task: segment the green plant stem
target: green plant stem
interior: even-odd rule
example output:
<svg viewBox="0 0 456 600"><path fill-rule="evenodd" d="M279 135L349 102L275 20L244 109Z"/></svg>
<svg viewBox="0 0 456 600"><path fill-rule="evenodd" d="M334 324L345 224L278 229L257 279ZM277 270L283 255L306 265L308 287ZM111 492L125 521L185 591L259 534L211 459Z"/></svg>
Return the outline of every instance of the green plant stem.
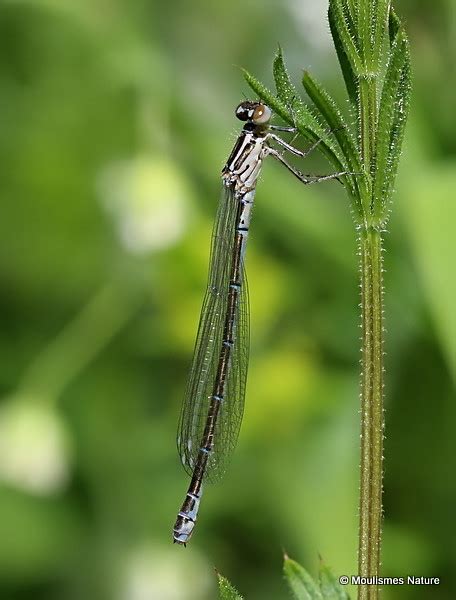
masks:
<svg viewBox="0 0 456 600"><path fill-rule="evenodd" d="M382 508L383 414L383 341L382 306L383 296L381 246L382 242L379 224L376 219L374 198L372 192L372 177L375 171L375 157L378 110L377 101L377 78L375 72L371 72L372 66L366 37L365 41L364 72L359 74L359 125L361 157L367 177L367 193L363 194L363 205L366 218L360 236L360 262L362 309L362 364L361 387L361 440L358 574L364 578L378 577L380 568ZM376 584L361 584L358 588L358 600L377 600L379 591ZM370 13L366 5L361 13L366 21L365 25L370 24Z"/></svg>
<svg viewBox="0 0 456 600"><path fill-rule="evenodd" d="M361 577L374 577L379 575L381 542L382 500L383 422L383 319L382 244L381 233L374 228L362 229L359 240L360 250L361 296L362 308L362 365L361 388L361 444L360 511L358 572ZM358 590L358 600L374 600L378 598L378 587L374 585L359 585Z"/></svg>
<svg viewBox="0 0 456 600"><path fill-rule="evenodd" d="M280 49L274 63L274 75L277 91L277 97L247 72L246 79L256 94L289 124L297 125L300 132L311 141L323 137L321 128L324 122L335 135L335 140L322 142L321 147L337 171L343 163L354 179L345 181L359 238L362 305L361 439L358 574L369 581L378 576L381 558L383 428L383 344L382 232L388 219L389 209L410 102L411 79L409 47L407 37L400 20L391 8L389 0L329 0L329 22L335 46L351 103L357 107L357 147L355 148L343 115L329 93L308 73L304 73L303 84L314 105L315 113L300 101L286 71ZM379 593L376 583L358 586L358 599L377 600ZM292 115L289 106L294 108Z"/></svg>

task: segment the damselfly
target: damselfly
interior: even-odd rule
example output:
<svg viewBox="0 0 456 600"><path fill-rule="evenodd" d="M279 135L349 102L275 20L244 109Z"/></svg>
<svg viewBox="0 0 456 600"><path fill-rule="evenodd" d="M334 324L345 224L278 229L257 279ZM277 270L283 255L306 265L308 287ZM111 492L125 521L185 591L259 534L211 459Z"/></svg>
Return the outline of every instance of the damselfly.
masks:
<svg viewBox="0 0 456 600"><path fill-rule="evenodd" d="M244 267L244 258L256 186L264 157L270 155L277 159L305 185L344 176L346 171L323 176L304 175L286 161L282 155L272 144L276 144L294 155L304 158L316 147L321 140L316 141L307 151L301 152L276 135L274 131L296 132L295 128L270 125L271 109L260 102L243 101L236 109L236 115L245 125L222 172L223 189L213 230L208 282L202 308L192 364L180 418L177 442L181 461L191 480L185 499L178 514L173 531L174 542L185 545L191 537L195 524L202 492L203 481L211 482L219 479L236 444L243 414L249 350L249 322L247 282Z"/></svg>

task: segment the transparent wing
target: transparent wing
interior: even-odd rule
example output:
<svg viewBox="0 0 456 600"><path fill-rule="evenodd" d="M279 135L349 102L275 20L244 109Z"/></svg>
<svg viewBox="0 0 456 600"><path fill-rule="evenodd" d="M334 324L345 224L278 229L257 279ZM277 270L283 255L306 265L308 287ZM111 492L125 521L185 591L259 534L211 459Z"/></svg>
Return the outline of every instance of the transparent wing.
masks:
<svg viewBox="0 0 456 600"><path fill-rule="evenodd" d="M180 418L177 441L179 455L185 469L191 476L202 441L219 360L228 301L229 288L238 206L239 201L230 189L224 186L213 230L208 284L203 303L192 363ZM247 283L244 268L242 264L242 286L238 296L234 314L234 343L231 353L225 387L224 399L220 407L215 431L213 450L210 454L206 471L206 480L215 481L223 475L229 458L236 444L243 413L249 349L249 315Z"/></svg>
<svg viewBox="0 0 456 600"><path fill-rule="evenodd" d="M214 450L210 457L207 479L211 481L215 481L222 477L225 471L232 453L236 445L239 433L243 415L249 355L250 340L249 321L249 306L248 287L245 269L242 264L242 284L235 315L235 341L230 362L225 391L225 398L222 404L216 427L214 439Z"/></svg>

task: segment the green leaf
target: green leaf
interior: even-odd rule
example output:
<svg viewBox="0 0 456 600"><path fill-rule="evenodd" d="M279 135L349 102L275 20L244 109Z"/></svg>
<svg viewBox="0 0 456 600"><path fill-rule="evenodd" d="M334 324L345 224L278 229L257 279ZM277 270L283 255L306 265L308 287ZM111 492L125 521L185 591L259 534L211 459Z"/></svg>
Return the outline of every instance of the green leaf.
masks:
<svg viewBox="0 0 456 600"><path fill-rule="evenodd" d="M324 600L350 600L349 595L336 578L329 567L321 563L319 573L319 578L320 590Z"/></svg>
<svg viewBox="0 0 456 600"><path fill-rule="evenodd" d="M336 0L338 1L347 26L349 32L351 37L355 44L357 50L359 51L358 34L357 19L358 15L358 11L357 4L359 0ZM331 5L335 0L330 0L328 10L331 10Z"/></svg>
<svg viewBox="0 0 456 600"><path fill-rule="evenodd" d="M359 174L362 170L359 154L354 140L341 112L333 99L323 86L314 79L309 72L305 71L302 82L307 93L336 138L344 157L344 169ZM358 200L360 195L358 191L360 176L347 176L347 180L353 197ZM359 200L357 204L358 217L362 217L362 206Z"/></svg>
<svg viewBox="0 0 456 600"><path fill-rule="evenodd" d="M346 0L346 12L350 18L351 23L353 23L353 29L356 30L356 28L358 17L358 11L357 6L358 0Z"/></svg>
<svg viewBox="0 0 456 600"><path fill-rule="evenodd" d="M341 112L332 97L316 79L306 70L303 75L302 83L307 93L329 127L334 133L339 145L343 152L347 166L352 170L359 171L361 168L360 157L353 138Z"/></svg>
<svg viewBox="0 0 456 600"><path fill-rule="evenodd" d="M380 105L377 136L377 149L374 186L374 205L379 209L382 221L386 220L400 156L405 126L409 110L411 86L410 56L408 42L405 32L402 28L397 34L391 52L384 83Z"/></svg>
<svg viewBox="0 0 456 600"><path fill-rule="evenodd" d="M303 103L290 79L284 63L282 52L280 46L274 60L273 67L273 73L275 81L278 99L287 107L292 119L291 122L299 128L299 124L304 131L303 134L311 141L315 141L319 138L324 137L324 130L321 124L304 103Z"/></svg>
<svg viewBox="0 0 456 600"><path fill-rule="evenodd" d="M318 139L324 140L319 147L321 151L331 162L337 170L344 170L343 163L344 159L341 151L336 146L332 140L325 134L325 130L308 108L300 99L298 95L294 94L295 98L292 107L286 105L286 103L276 96L252 75L245 70L243 70L246 81L256 94L279 116L286 122L296 127L307 141L314 142ZM276 59L277 63L275 67L277 71L282 68L281 77L288 77L282 58ZM288 81L293 91L292 83Z"/></svg>
<svg viewBox="0 0 456 600"><path fill-rule="evenodd" d="M243 600L243 598L237 591L230 583L227 579L218 573L217 574L219 589L219 594L220 600Z"/></svg>
<svg viewBox="0 0 456 600"><path fill-rule="evenodd" d="M373 61L372 65L374 70L378 73L380 69L381 56L386 32L388 28L390 7L390 0L377 0L377 4L374 12L373 35Z"/></svg>
<svg viewBox="0 0 456 600"><path fill-rule="evenodd" d="M390 47L395 43L396 37L398 33L401 29L401 22L399 18L391 6L389 16L389 29Z"/></svg>
<svg viewBox="0 0 456 600"><path fill-rule="evenodd" d="M285 578L296 600L323 600L323 598L316 583L307 571L299 564L285 555L284 564L284 572Z"/></svg>
<svg viewBox="0 0 456 600"><path fill-rule="evenodd" d="M338 37L354 73L358 75L364 71L358 48L358 42L355 33L354 27L350 17L350 13L344 0L330 0L330 9L333 14L333 23L337 31Z"/></svg>
<svg viewBox="0 0 456 600"><path fill-rule="evenodd" d="M340 38L338 30L335 23L334 12L330 5L328 12L328 18L331 32L339 63L341 68L349 98L352 104L356 106L358 91L358 87L357 80Z"/></svg>
<svg viewBox="0 0 456 600"><path fill-rule="evenodd" d="M278 98L291 108L297 99L296 90L289 77L284 61L281 47L279 45L273 64L273 72Z"/></svg>
<svg viewBox="0 0 456 600"><path fill-rule="evenodd" d="M372 69L372 29L374 21L373 15L374 15L376 11L374 7L375 2L372 0L358 0L358 23L360 54L365 65L370 69Z"/></svg>

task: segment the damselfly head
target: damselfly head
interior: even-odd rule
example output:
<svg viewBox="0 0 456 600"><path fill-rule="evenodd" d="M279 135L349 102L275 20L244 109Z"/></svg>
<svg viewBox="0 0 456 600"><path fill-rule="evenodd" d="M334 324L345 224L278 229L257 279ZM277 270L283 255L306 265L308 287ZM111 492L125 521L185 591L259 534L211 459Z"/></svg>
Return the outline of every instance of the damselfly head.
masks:
<svg viewBox="0 0 456 600"><path fill-rule="evenodd" d="M242 101L236 109L236 117L242 121L250 121L256 125L263 125L268 123L272 115L271 109L263 103L250 101Z"/></svg>

